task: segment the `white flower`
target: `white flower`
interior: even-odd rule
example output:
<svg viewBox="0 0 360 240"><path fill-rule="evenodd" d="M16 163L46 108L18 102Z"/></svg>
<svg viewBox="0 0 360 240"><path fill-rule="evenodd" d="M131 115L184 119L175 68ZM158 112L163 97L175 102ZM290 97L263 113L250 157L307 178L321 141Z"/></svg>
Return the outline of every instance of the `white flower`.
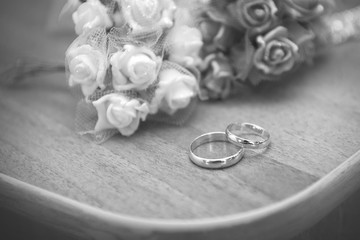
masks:
<svg viewBox="0 0 360 240"><path fill-rule="evenodd" d="M113 24L107 12L107 8L98 0L88 0L79 6L77 10L73 13L72 17L75 24L75 30L78 35L89 30L99 27L108 28L112 26Z"/></svg>
<svg viewBox="0 0 360 240"><path fill-rule="evenodd" d="M125 20L122 12L120 11L115 11L112 16L112 18L114 22L114 26L120 28L124 27L125 23L126 25L126 20Z"/></svg>
<svg viewBox="0 0 360 240"><path fill-rule="evenodd" d="M160 110L167 113L171 115L175 113L179 109L186 108L189 104L192 98L196 96L198 92L198 85L196 79L193 75L189 75L181 73L174 69L167 69L160 72L159 77L159 86L155 92L155 96L152 101L150 105L150 112L153 114L157 113Z"/></svg>
<svg viewBox="0 0 360 240"><path fill-rule="evenodd" d="M89 45L81 45L83 46L73 48L69 48L66 54L69 72L70 73L69 82L69 86L81 85L82 92L86 97L92 94L98 87L105 88L104 83L107 67L107 59L105 55L98 50L95 49Z"/></svg>
<svg viewBox="0 0 360 240"><path fill-rule="evenodd" d="M65 13L72 12L76 10L81 4L82 3L78 0L68 0L67 2L62 9L60 14L59 16L61 17L65 15Z"/></svg>
<svg viewBox="0 0 360 240"><path fill-rule="evenodd" d="M117 0L122 7L123 14L126 21L132 29L134 33L139 32L146 31L150 29L157 28L168 28L172 27L173 23L174 13L176 9L176 6L173 0Z"/></svg>
<svg viewBox="0 0 360 240"><path fill-rule="evenodd" d="M113 82L113 86L115 90L121 91L134 89L141 90L145 89L154 82L157 78L160 67L162 62L162 58L155 55L155 53L150 49L146 47L138 47L130 45L125 45L123 51L119 51L112 55L110 62L112 66Z"/></svg>
<svg viewBox="0 0 360 240"><path fill-rule="evenodd" d="M201 59L199 56L199 52L203 45L202 36L201 32L196 28L192 28L185 25L181 25L183 26L175 27L169 35L169 43L170 53L169 60L180 64L186 66L195 66L201 64Z"/></svg>
<svg viewBox="0 0 360 240"><path fill-rule="evenodd" d="M104 96L96 101L92 102L97 111L98 119L94 130L99 131L116 128L121 134L125 136L129 136L133 134L137 129L140 123L140 119L144 121L149 111L148 104L146 103L142 103L136 99L130 99L124 96L119 94L113 93Z"/></svg>

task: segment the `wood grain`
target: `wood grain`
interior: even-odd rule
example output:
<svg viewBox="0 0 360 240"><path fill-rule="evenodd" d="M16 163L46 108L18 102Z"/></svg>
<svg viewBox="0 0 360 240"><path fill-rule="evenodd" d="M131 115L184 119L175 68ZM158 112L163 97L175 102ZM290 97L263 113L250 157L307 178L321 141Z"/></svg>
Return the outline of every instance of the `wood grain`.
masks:
<svg viewBox="0 0 360 240"><path fill-rule="evenodd" d="M38 188L0 173L0 186L3 190L0 194L1 204L9 209L15 209L33 218L37 218L45 224L72 235L85 239L181 239L244 239L253 240L257 239L270 240L275 240L287 239L311 226L322 218L331 210L356 191L360 182L360 150L350 158L324 177L308 188L286 199L262 208L244 213L237 213L222 217L208 218L189 220L141 218L105 211Z"/></svg>
<svg viewBox="0 0 360 240"><path fill-rule="evenodd" d="M76 100L69 91L63 74L32 78L17 87L0 87L0 160L1 186L8 190L0 192L7 206L50 220L53 216L59 222L59 215L72 220L71 224L84 221L70 212L85 204L115 214L151 219L180 220L226 217L230 215L245 213L276 204L291 197L328 177L331 170L340 171L338 167L360 149L360 83L359 78L360 46L357 41L331 50L318 59L314 66L306 67L290 78L277 82L265 83L256 88L243 89L230 99L220 102L201 102L187 123L181 127L153 122L144 122L136 134L129 138L116 136L100 146L74 133L74 123ZM21 57L50 61L61 60L67 46L75 36L46 32L46 11L50 6L48 1L38 0L27 3L17 0L0 9L0 26L5 34L0 40L0 65L8 64ZM249 154L236 166L225 170L213 171L198 168L189 161L187 151L192 139L205 132L223 130L232 121L244 121L259 124L270 131L272 142L268 150L258 155ZM302 225L290 232L293 234L317 221L350 194L360 187L357 177L351 181L347 177L351 167L346 166L344 176L339 172L337 176L350 185L341 185L322 196L310 195L317 199L308 206L291 212L293 218L303 218ZM29 184L78 202L67 211L55 198L49 202L43 197L49 193L30 187L41 196L34 196L27 186L12 180L6 176L12 177ZM334 194L339 195L323 208L318 207L323 200ZM29 198L16 194L12 188L20 186ZM275 212L269 220L263 219L264 234L269 234L272 224L266 233L266 221L274 221ZM246 225L235 230L237 234L246 234ZM110 220L98 219L95 223L102 227ZM352 161L353 171L358 171L357 156ZM7 205L18 199L19 206ZM38 209L44 209L40 216L35 214ZM282 208L280 214L285 214L288 208ZM284 236L292 235L284 228ZM97 218L95 212L90 218ZM340 180L335 184L345 184ZM118 223L111 228L119 227ZM305 219L310 219L307 225Z"/></svg>
<svg viewBox="0 0 360 240"><path fill-rule="evenodd" d="M360 100L354 86L360 85L349 76L339 84L336 80L341 78L339 68L355 68L350 63L339 65L341 54L333 54L329 60L311 71L302 73L298 79L289 79L290 83L285 82L265 85L254 91L248 89L228 101L201 103L188 123L180 127L154 123L146 123L142 125L140 131L130 138L117 136L102 145L97 145L79 137L73 132L73 120L76 101L65 88L53 88L46 78L30 80L24 87L0 90L1 121L2 143L1 150L4 160L1 165L1 172L11 175L15 173L17 178L44 188L105 209L138 216L169 218L189 218L217 216L254 209L287 197L303 189L336 167L354 153L360 147L360 138L353 132L358 132L360 119L356 104ZM271 132L272 144L268 150L260 155L247 157L236 167L219 171L209 171L195 167L188 159L187 154L188 146L193 138L204 132L222 130L233 120L253 122L263 126ZM347 103L345 108L332 100L339 99L345 91ZM350 45L336 51L340 53L353 50ZM31 161L19 161L18 155L27 156ZM55 76L59 81L63 81L62 76Z"/></svg>

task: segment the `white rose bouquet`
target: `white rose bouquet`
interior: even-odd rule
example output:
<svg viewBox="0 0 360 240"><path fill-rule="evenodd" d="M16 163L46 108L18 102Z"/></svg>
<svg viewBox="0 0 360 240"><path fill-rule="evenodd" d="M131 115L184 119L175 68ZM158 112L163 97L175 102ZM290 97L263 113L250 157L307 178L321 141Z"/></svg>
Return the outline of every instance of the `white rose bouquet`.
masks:
<svg viewBox="0 0 360 240"><path fill-rule="evenodd" d="M100 142L104 141L109 137L118 132L125 136L131 135L138 129L140 122L149 118L162 121L167 115L166 121L176 123L186 119L178 119L179 116L188 116L192 108L194 100L199 91L199 75L196 67L201 64L200 51L203 45L201 32L192 25L193 21L188 10L177 6L173 0L146 0L141 1L125 0L90 0L84 1L70 0L65 9L72 9L75 26L75 31L79 36L70 46L66 53L66 63L69 85L82 93L83 99L79 104L76 123L78 131L82 134L89 134Z"/></svg>
<svg viewBox="0 0 360 240"><path fill-rule="evenodd" d="M144 120L154 120L177 124L183 123L192 112L198 96L201 100L216 99L224 99L246 84L256 85L264 81L274 81L292 73L304 63L311 63L317 52L327 47L346 42L360 36L360 7L333 14L327 14L334 8L332 0L186 0L69 0L63 11L71 11L77 37L66 52L66 62L57 65L47 64L27 64L21 61L5 72L5 77L16 83L23 78L41 73L67 70L68 84L80 98L77 111L76 126L78 133L92 136L98 142L102 142L116 133L126 136L133 135Z"/></svg>

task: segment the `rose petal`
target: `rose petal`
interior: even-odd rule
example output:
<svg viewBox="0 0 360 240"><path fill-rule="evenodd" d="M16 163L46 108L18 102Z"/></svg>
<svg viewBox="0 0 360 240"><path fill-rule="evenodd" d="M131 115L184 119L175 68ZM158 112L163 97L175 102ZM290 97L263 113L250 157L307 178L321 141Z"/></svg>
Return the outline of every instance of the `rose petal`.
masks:
<svg viewBox="0 0 360 240"><path fill-rule="evenodd" d="M92 102L97 111L98 115L98 120L94 129L96 131L100 131L108 129L112 129L116 128L123 135L128 136L134 133L138 127L140 119L145 120L147 113L148 115L149 110L146 103L141 103L135 99L129 99L124 96L119 94L113 93L104 96L96 101Z"/></svg>

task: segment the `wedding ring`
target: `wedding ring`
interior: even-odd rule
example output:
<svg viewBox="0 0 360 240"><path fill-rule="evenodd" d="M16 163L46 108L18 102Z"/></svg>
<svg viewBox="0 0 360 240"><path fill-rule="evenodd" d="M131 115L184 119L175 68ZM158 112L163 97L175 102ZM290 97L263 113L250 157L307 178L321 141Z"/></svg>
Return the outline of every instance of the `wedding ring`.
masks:
<svg viewBox="0 0 360 240"><path fill-rule="evenodd" d="M192 162L199 166L204 168L215 169L219 169L232 166L241 160L244 154L244 148L241 146L239 146L239 150L234 154L223 158L207 158L201 157L195 154L194 150L200 146L206 143L217 142L228 142L225 132L211 132L202 135L198 137L191 143L190 147L189 156Z"/></svg>
<svg viewBox="0 0 360 240"><path fill-rule="evenodd" d="M263 128L254 124L250 123L232 123L227 127L225 132L227 137L228 141L238 146L241 146L245 148L255 149L259 149L264 148L268 146L270 142L270 133ZM252 140L244 137L244 135L255 135L261 138L263 140ZM237 132L236 134L233 132Z"/></svg>

